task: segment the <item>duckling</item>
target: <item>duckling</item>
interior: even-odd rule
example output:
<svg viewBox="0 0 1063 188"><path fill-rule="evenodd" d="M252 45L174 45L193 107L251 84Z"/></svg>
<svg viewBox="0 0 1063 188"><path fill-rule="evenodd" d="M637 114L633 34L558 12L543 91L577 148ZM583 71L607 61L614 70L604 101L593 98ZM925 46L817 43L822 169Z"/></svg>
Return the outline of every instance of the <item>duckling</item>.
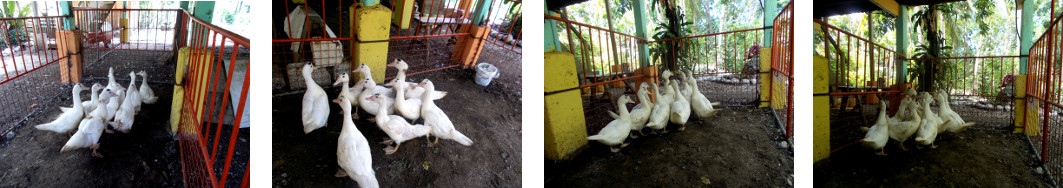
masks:
<svg viewBox="0 0 1063 188"><path fill-rule="evenodd" d="M611 122L596 135L588 136L587 139L597 141L610 147L611 152L616 153L622 148L627 146L627 144L623 143L625 138L627 138L630 132L631 121L631 117L626 107L626 103L633 103L627 95L622 95L618 100L618 105L619 117ZM614 147L618 145L620 147Z"/></svg>
<svg viewBox="0 0 1063 188"><path fill-rule="evenodd" d="M337 162L342 170L337 172L336 177L341 177L348 176L359 184L359 187L379 187L372 165L372 159L369 145L367 140L361 132L357 128L352 119L351 112L351 104L345 96L340 96L332 102L339 104L343 112L343 127L337 141Z"/></svg>
<svg viewBox="0 0 1063 188"><path fill-rule="evenodd" d="M304 95L302 102L301 118L304 129L304 135L314 130L327 126L327 118L329 114L329 107L326 93L313 79L311 73L316 67L313 63L309 62L302 67L302 75L306 83L307 89Z"/></svg>
<svg viewBox="0 0 1063 188"><path fill-rule="evenodd" d="M84 109L81 98L79 96L80 92L88 89L80 84L75 84L72 89L73 107L65 112L59 115L56 119L51 122L37 125L34 127L40 130L44 130L51 131L59 133L67 133L75 128L80 120L85 116Z"/></svg>

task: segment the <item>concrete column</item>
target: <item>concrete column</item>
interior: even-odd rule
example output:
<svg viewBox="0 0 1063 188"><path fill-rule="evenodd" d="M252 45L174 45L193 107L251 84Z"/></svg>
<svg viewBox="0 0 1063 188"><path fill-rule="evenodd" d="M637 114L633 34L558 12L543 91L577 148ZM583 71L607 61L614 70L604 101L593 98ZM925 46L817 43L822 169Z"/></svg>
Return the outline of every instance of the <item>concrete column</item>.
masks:
<svg viewBox="0 0 1063 188"><path fill-rule="evenodd" d="M1033 34L1032 28L1033 24L1035 24L1032 20L1036 6L1035 1L1031 0L1027 0L1019 5L1022 11L1021 19L1020 40L1020 55L1024 56L1028 55L1033 42L1032 40ZM1028 57L1021 57L1020 60L1020 74L1027 74Z"/></svg>
<svg viewBox="0 0 1063 188"><path fill-rule="evenodd" d="M71 10L72 6L70 2L71 1L63 1L59 2L59 8L62 16L69 16L64 19L64 30L69 30L75 27L74 18Z"/></svg>
<svg viewBox="0 0 1063 188"><path fill-rule="evenodd" d="M1020 70L1019 74L1015 76L1013 105L1015 121L1013 133L1021 133L1025 132L1032 136L1038 133L1035 125L1033 129L1026 129L1027 122L1035 122L1039 119L1035 116L1026 117L1026 113L1028 109L1025 97L1026 97L1027 69L1029 61L1029 57L1020 57ZM1035 1L1031 0L1027 0L1018 5L1021 10L1020 49L1020 55L1024 56L1028 56L1033 43L1032 38L1034 35L1032 29L1034 23L1032 19L1036 6ZM1035 105L1031 110L1038 110Z"/></svg>
<svg viewBox="0 0 1063 188"><path fill-rule="evenodd" d="M813 157L815 162L829 157L831 148L830 145L830 99L828 87L829 81L824 78L828 78L829 71L826 58L816 55L813 59L814 68L813 91L813 122Z"/></svg>
<svg viewBox="0 0 1063 188"><path fill-rule="evenodd" d="M372 80L379 84L384 82L384 73L386 69L389 38L391 17L393 12L389 9L381 5L377 4L372 6L365 6L358 8L354 5L350 6L351 11L352 36L357 36L354 41L352 50L355 62L366 65L370 68L372 72L379 73L373 75ZM361 80L366 78L365 75L356 74L353 80Z"/></svg>
<svg viewBox="0 0 1063 188"><path fill-rule="evenodd" d="M580 148L588 143L585 120L583 113L583 107L579 89L571 89L579 86L577 71L574 56L570 53L553 50L544 52L544 91L548 94L544 96L545 117L544 146L546 160L559 160L568 159L577 154Z"/></svg>
<svg viewBox="0 0 1063 188"><path fill-rule="evenodd" d="M483 25L482 21L486 21L486 18L490 9L491 3L492 5L492 0L481 0L477 6L476 15L473 20L474 24L477 25Z"/></svg>
<svg viewBox="0 0 1063 188"><path fill-rule="evenodd" d="M778 14L777 5L777 0L763 0L764 5L764 9L763 16L764 20L763 22L765 27L773 25L775 19ZM773 29L766 29L764 35L764 43L763 41L764 46L772 46L772 33Z"/></svg>
<svg viewBox="0 0 1063 188"><path fill-rule="evenodd" d="M898 65L895 68L898 74L896 78L896 83L906 83L907 79L907 67L908 61L903 60L907 54L906 55L909 39L908 26L907 6L899 6L899 15L895 17L896 46L895 50L903 56L897 58Z"/></svg>
<svg viewBox="0 0 1063 188"><path fill-rule="evenodd" d="M647 20L645 4L647 2L640 0L635 0L633 6L634 16L634 20L636 32L636 36L639 37L648 39L647 27L646 24ZM649 54L648 47L643 44L638 45L639 51L638 49L639 54L641 67L648 67L652 65L650 61L648 56Z"/></svg>

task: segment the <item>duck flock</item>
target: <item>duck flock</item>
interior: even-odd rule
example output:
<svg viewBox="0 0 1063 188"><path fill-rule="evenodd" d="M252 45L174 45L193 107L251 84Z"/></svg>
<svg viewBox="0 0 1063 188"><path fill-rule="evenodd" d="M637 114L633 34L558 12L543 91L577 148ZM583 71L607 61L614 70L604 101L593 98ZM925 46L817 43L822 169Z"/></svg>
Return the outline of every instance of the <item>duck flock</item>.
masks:
<svg viewBox="0 0 1063 188"><path fill-rule="evenodd" d="M655 84L641 83L637 92L638 99L641 103L633 107L630 112L626 107L626 103L634 103L628 95L619 96L617 108L620 114L609 112L614 119L596 135L587 137L587 139L597 141L610 147L612 152L619 152L620 148L628 146L624 142L628 137L637 138L638 136L629 133L634 131L644 136L643 128L650 128L652 134L663 133L667 133L666 126L670 123L681 126L677 130L683 131L687 122L692 116L701 119L712 117L718 112L713 106L720 103L711 103L697 87L697 81L689 71L681 72L679 76L682 80L671 80L672 71L666 70L662 74L663 81L660 87ZM651 86L655 101L651 101L648 95Z"/></svg>
<svg viewBox="0 0 1063 188"><path fill-rule="evenodd" d="M346 73L340 73L333 86L343 84L338 97L330 101L339 105L342 110L343 121L342 130L338 138L337 161L342 170L337 173L337 177L347 176L356 181L360 187L379 187L372 165L372 160L368 141L354 123L353 119L358 119L357 113L358 107L375 117L368 118L390 138L381 143L389 146L383 150L390 155L397 151L402 142L416 138L434 136L436 140L428 144L431 148L440 138L453 140L465 146L473 145L473 141L455 129L450 119L433 101L445 97L447 92L437 91L431 80L425 79L418 83L407 83L405 79L408 66L404 60L397 59L386 66L398 69L397 77L383 86L377 85L368 66L363 64L353 71L361 73L365 78L350 88L349 83L350 76ZM302 67L302 75L308 87L303 97L301 113L304 135L326 126L330 112L327 93L312 79L312 71L317 68L311 61ZM410 124L417 119L423 119L423 124Z"/></svg>
<svg viewBox="0 0 1063 188"><path fill-rule="evenodd" d="M62 112L53 122L36 125L36 129L50 131L62 134L68 134L72 131L76 131L62 148L61 152L82 148L89 148L93 150L92 155L96 157L104 157L95 151L99 146L98 142L103 132L113 133L112 129L125 133L130 131L134 123L135 116L140 110L142 104L154 104L158 99L148 85L146 72L142 71L138 73L129 72L130 82L127 87L123 87L115 81L113 67L109 69L107 86L103 87L98 83L92 85L90 99L89 101L82 101L79 94L85 90L90 90L79 83L72 88L72 96L73 102L72 107L59 107ZM137 74L144 77L139 89L135 86Z"/></svg>
<svg viewBox="0 0 1063 188"><path fill-rule="evenodd" d="M939 91L932 94L927 92L916 92L913 88L909 88L903 93L909 96L902 99L897 113L892 117L887 116L885 103L880 101L881 110L876 123L870 127L862 127L866 134L861 141L864 146L875 150L879 150L878 155L885 155L884 147L890 138L898 142L898 146L903 150L908 150L904 146L904 142L913 136L918 148L925 146L936 148L934 144L937 135L945 132L958 133L975 124L974 122L965 122L956 112L951 109L946 92ZM931 108L930 104L935 101L940 105L936 114Z"/></svg>

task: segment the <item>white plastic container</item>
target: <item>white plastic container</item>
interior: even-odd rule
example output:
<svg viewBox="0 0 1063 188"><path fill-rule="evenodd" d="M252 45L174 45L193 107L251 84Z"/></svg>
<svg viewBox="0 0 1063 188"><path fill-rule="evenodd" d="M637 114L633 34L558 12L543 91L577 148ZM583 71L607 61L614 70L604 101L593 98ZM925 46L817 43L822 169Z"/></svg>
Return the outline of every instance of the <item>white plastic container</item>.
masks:
<svg viewBox="0 0 1063 188"><path fill-rule="evenodd" d="M476 66L476 70L477 74L475 80L476 83L482 86L486 86L490 83L493 78L498 78L500 75L497 68L493 65L488 63L481 63Z"/></svg>

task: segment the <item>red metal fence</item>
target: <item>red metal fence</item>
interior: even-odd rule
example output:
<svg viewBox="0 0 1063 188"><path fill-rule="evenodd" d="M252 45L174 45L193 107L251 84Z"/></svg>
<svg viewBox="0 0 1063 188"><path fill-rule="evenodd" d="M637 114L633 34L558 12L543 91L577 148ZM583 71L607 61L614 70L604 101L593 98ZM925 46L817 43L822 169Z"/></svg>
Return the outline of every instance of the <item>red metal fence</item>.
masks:
<svg viewBox="0 0 1063 188"><path fill-rule="evenodd" d="M828 63L829 79L829 92L831 103L831 119L830 138L832 151L836 151L842 148L859 142L864 135L857 126L873 125L879 111L879 100L886 100L898 97L900 90L895 87L898 74L896 70L898 59L904 59L902 55L893 50L819 20L813 20L820 26L814 34L823 39L821 44L816 44L818 49L822 48ZM897 104L890 104L890 115L895 112Z"/></svg>
<svg viewBox="0 0 1063 188"><path fill-rule="evenodd" d="M160 56L166 56L176 50L175 46L178 36L175 31L179 21L180 10L172 9L73 9L75 24L82 32L82 48L89 66L104 59L113 60L118 59L126 61L153 61L156 59L142 59ZM150 53L154 56L122 55L115 52L144 53Z"/></svg>
<svg viewBox="0 0 1063 188"><path fill-rule="evenodd" d="M464 52L458 51L472 45L483 47L477 62L486 62L494 64L502 73L496 82L506 83L506 88L512 91L520 91L520 35L519 22L521 5L520 1L507 0L505 1L492 1L492 4L479 4L473 1L427 1L413 3L408 28L403 29L398 24L392 23L388 40L387 62L401 58L409 64L408 76L456 67L464 65L455 60ZM343 72L350 72L355 63L351 51L353 42L357 37L351 35L350 21L356 14L348 9L355 2L335 1L309 2L305 4L293 4L289 1L275 3L279 7L274 13L274 24L275 30L273 38L273 84L275 93L297 91L304 87L302 78L299 74L302 62L313 61L322 68L313 73L314 80L323 85L329 84L336 73ZM295 21L286 21L291 14L295 20L302 15L312 15L302 17L304 23L316 23L303 25L307 29L305 36L290 37L288 33L298 29ZM395 5L400 1L380 1L382 5L394 11L401 11L408 8L405 4ZM469 35L477 32L470 26L474 25L492 34L480 36ZM386 80L393 78L397 72L393 69L388 69L384 72ZM319 43L321 47L315 50L305 43ZM317 23L324 23L332 33L326 31L322 25ZM342 8L323 8L337 6ZM481 43L473 42L480 40L485 41Z"/></svg>
<svg viewBox="0 0 1063 188"><path fill-rule="evenodd" d="M186 55L187 62L179 62L177 66L187 66L187 73L178 84L184 87L184 96L175 96L184 98L180 111L181 115L178 137L182 159L181 163L185 185L189 187L247 187L249 175L249 161L234 161L234 155L249 159L247 150L241 153L236 151L241 130L239 127L249 121L248 115L245 111L249 106L247 98L250 66L248 62L250 43L248 39L193 17L187 13L183 13L179 33L182 38L177 45L191 49ZM244 149L248 147L248 141L241 141Z"/></svg>
<svg viewBox="0 0 1063 188"><path fill-rule="evenodd" d="M786 134L788 137L792 136L793 118L793 65L794 61L793 56L794 21L793 2L791 1L778 15L773 23L772 60L771 72L773 83L769 86L771 87L769 96L773 96L770 100L773 104L773 109L775 109L775 113L781 124L785 126ZM786 104L780 108L775 108L776 101L786 101L778 104ZM776 93L776 92L785 92L784 96Z"/></svg>
<svg viewBox="0 0 1063 188"><path fill-rule="evenodd" d="M67 60L68 54L59 52L57 48L57 41L65 40L65 36L56 33L66 27L63 20L66 16L46 16L42 17L6 18L0 18L0 62L0 104L0 109L6 109L0 115L0 134L7 133L20 126L25 124L29 115L41 113L45 110L54 110L50 108L42 108L36 106L46 106L45 101L53 100L61 96L69 96L69 87L63 85L58 82L60 69L56 62Z"/></svg>
<svg viewBox="0 0 1063 188"><path fill-rule="evenodd" d="M947 80L941 85L937 85L935 90L944 91L949 95L950 108L958 114L967 122L977 122L974 127L1001 130L1007 130L1013 126L1013 117L1012 102L1014 95L1012 83L1014 75L1018 75L1020 56L986 56L982 57L963 57L908 59L912 65L918 61L929 60L943 67L941 72ZM1010 74L1012 79L1008 79Z"/></svg>
<svg viewBox="0 0 1063 188"><path fill-rule="evenodd" d="M1059 65L1060 57L1059 49L1062 45L1059 39L1063 30L1063 25L1060 25L1060 18L1055 18L1045 33L1032 45L1029 56L1026 91L1026 108L1017 110L1024 110L1026 115L1022 122L1025 126L1026 132L1031 135L1030 140L1034 145L1048 173L1054 177L1063 177L1063 150L1058 143L1063 142L1063 131L1060 127L1062 121L1060 115L1063 107L1060 102L1063 81L1063 66Z"/></svg>

